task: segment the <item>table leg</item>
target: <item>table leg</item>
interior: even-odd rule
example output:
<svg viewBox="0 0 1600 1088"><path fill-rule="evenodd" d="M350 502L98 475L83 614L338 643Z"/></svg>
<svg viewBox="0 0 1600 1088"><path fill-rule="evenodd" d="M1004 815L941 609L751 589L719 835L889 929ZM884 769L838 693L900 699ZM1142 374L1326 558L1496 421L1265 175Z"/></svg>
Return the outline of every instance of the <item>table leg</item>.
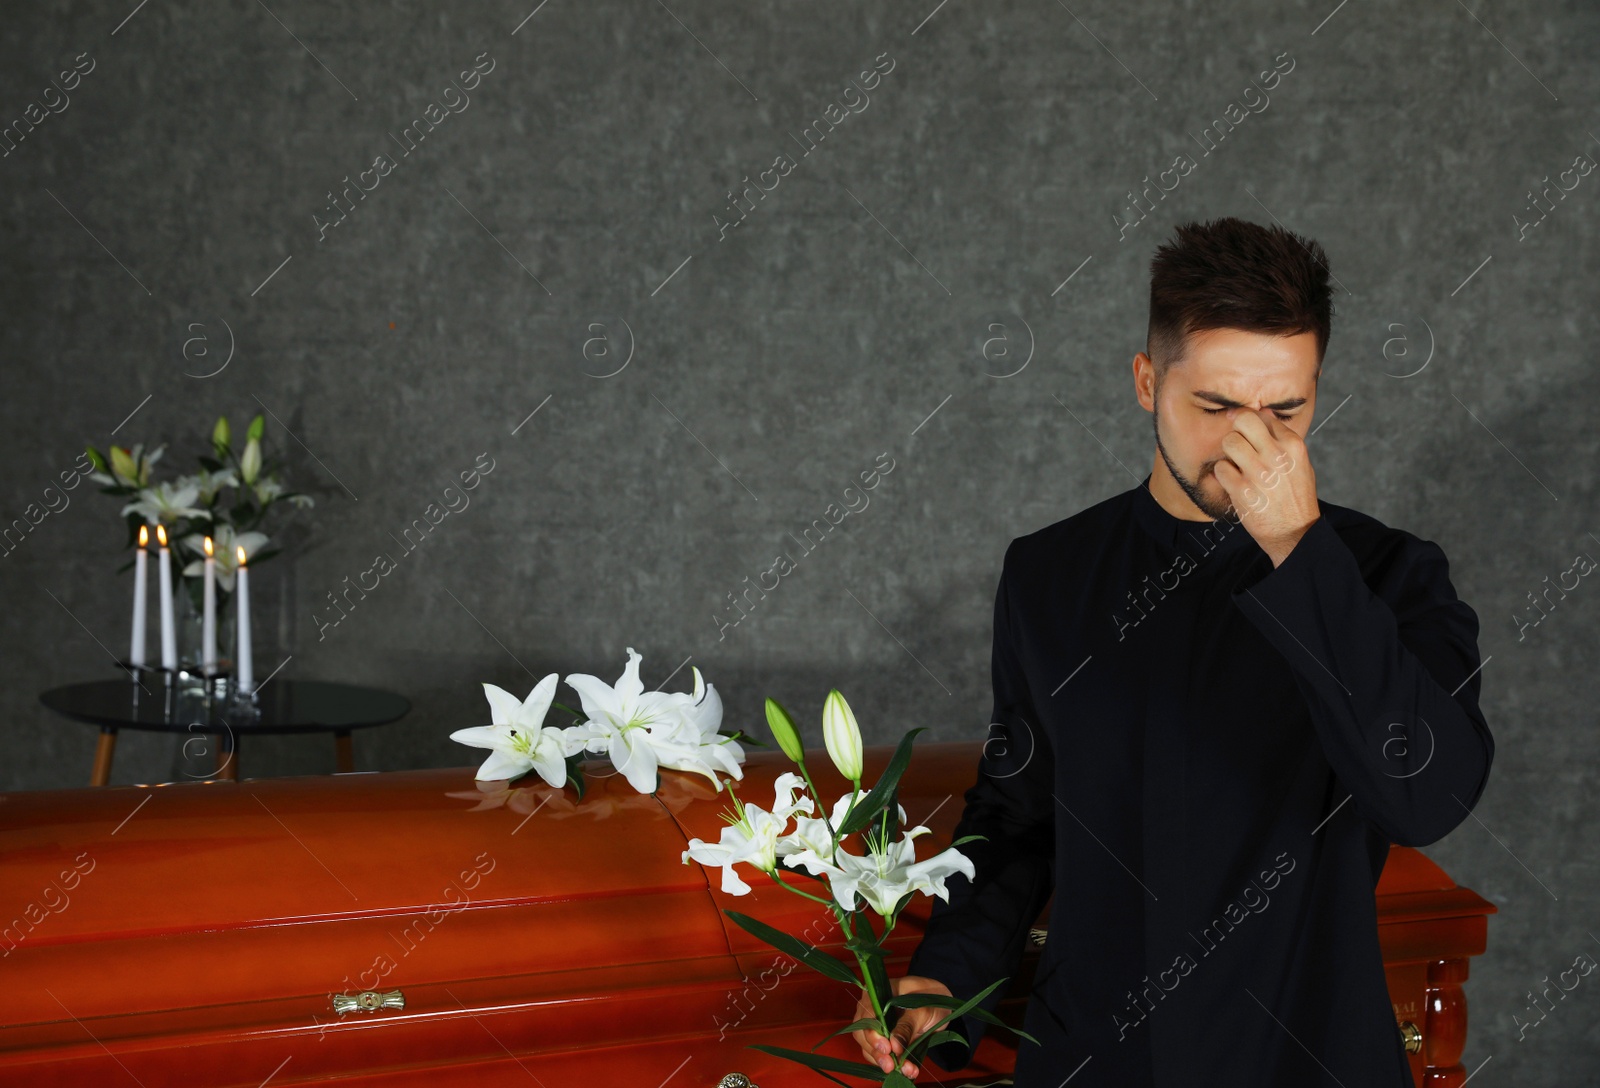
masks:
<svg viewBox="0 0 1600 1088"><path fill-rule="evenodd" d="M238 781L238 756L235 739L231 730L228 730L218 736L217 761L217 778L229 781Z"/></svg>
<svg viewBox="0 0 1600 1088"><path fill-rule="evenodd" d="M91 786L104 786L108 784L117 735L117 728L109 726L102 726L97 745L91 777Z"/></svg>
<svg viewBox="0 0 1600 1088"><path fill-rule="evenodd" d="M350 730L336 730L335 735L336 759L336 769L338 773L349 773L354 771L353 744Z"/></svg>

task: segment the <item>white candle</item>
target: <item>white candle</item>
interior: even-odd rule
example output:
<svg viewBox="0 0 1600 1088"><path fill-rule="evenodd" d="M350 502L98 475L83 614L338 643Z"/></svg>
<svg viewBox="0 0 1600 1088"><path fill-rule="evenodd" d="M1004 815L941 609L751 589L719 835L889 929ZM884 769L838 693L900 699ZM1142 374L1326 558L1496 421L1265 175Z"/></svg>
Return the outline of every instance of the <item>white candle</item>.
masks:
<svg viewBox="0 0 1600 1088"><path fill-rule="evenodd" d="M204 539L204 581L202 643L202 663L204 671L209 674L217 663L216 617L216 565L213 540L207 535Z"/></svg>
<svg viewBox="0 0 1600 1088"><path fill-rule="evenodd" d="M147 559L148 525L140 527L135 563L135 580L129 663L140 667L145 663L147 614Z"/></svg>
<svg viewBox="0 0 1600 1088"><path fill-rule="evenodd" d="M245 549L238 545L235 596L237 621L236 644L236 669L239 693L248 693L254 690L251 640L250 635L248 579Z"/></svg>
<svg viewBox="0 0 1600 1088"><path fill-rule="evenodd" d="M159 546L159 594L161 651L162 668L176 671L177 663L175 621L170 552L164 525L157 525L157 535Z"/></svg>

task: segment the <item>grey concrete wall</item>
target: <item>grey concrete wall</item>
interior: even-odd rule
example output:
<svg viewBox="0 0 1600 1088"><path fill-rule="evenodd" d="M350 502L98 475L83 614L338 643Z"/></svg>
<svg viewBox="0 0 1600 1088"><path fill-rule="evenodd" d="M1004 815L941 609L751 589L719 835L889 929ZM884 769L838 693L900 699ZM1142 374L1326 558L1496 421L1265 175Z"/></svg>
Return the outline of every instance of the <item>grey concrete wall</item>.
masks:
<svg viewBox="0 0 1600 1088"><path fill-rule="evenodd" d="M1320 494L1442 543L1459 593L1480 613L1484 708L1499 745L1491 785L1475 815L1428 853L1501 908L1473 973L1470 1066L1489 1084L1571 1085L1600 1073L1600 975L1586 978L1534 1029L1526 993L1600 947L1595 835L1597 591L1584 583L1537 626L1518 630L1528 599L1597 541L1593 372L1600 175L1585 176L1527 231L1529 191L1558 183L1579 154L1597 155L1597 9L1580 3L1072 4L621 3L345 4L101 0L8 8L0 30L0 114L47 116L0 161L0 311L3 315L0 515L21 518L89 442L161 441L187 469L212 418L272 411L269 440L316 499L257 572L258 674L347 679L404 691L415 712L357 746L364 770L476 763L446 733L487 720L479 680L522 691L547 670L617 675L632 644L652 686L689 657L723 692L730 720L756 729L768 693L814 716L829 685L845 690L874 742L921 723L942 739L982 736L988 711L989 608L1006 542L1132 485L1153 463L1149 422L1132 397L1129 359L1143 344L1149 251L1180 221L1229 214L1282 223L1323 242L1340 285L1313 446ZM0 788L37 790L85 783L95 736L39 707L42 688L109 674L129 608L114 503L81 485L0 559ZM319 632L327 593L358 572L482 453L495 466L470 498L339 624ZM743 618L727 602L884 454L893 465L869 498ZM175 737L124 734L113 782L181 780L206 769ZM282 738L243 751L245 775L324 773L334 765L323 739ZM724 238L730 193L783 153L796 165ZM394 165L326 232L329 197L383 153ZM1138 217L1129 198L1184 153L1197 165ZM798 134L833 101L848 115L806 156ZM1199 136L1233 104L1258 107L1209 152ZM432 102L444 116L410 154L394 138ZM196 324L226 368L214 376L181 346ZM1004 324L1021 368L982 352L991 321ZM1287 70L1264 106L1246 87L1274 64ZM86 69L64 106L46 87L74 63ZM445 88L476 61L485 72L464 104ZM875 64L888 69L864 102L847 82Z"/></svg>

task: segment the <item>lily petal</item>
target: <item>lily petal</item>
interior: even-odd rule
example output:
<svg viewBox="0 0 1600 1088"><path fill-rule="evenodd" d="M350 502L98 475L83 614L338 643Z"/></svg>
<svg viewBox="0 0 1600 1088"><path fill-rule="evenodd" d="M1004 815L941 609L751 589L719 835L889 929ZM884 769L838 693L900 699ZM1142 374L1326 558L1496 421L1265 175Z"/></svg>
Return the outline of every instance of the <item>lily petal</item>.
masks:
<svg viewBox="0 0 1600 1088"><path fill-rule="evenodd" d="M476 773L475 778L483 780L507 780L515 778L527 772L532 766L532 761L527 757L503 748L495 748Z"/></svg>
<svg viewBox="0 0 1600 1088"><path fill-rule="evenodd" d="M496 725L518 723L522 702L511 693L496 685L484 682L482 686L491 708L492 720Z"/></svg>

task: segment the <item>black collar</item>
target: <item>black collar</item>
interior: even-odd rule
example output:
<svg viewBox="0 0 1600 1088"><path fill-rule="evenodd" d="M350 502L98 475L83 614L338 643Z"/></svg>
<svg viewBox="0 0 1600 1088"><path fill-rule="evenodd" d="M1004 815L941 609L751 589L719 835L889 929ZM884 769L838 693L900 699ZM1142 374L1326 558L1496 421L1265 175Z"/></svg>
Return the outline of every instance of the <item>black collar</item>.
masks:
<svg viewBox="0 0 1600 1088"><path fill-rule="evenodd" d="M1175 516L1162 507L1149 490L1151 476L1147 475L1138 486L1130 489L1135 518L1155 540L1169 549L1185 552L1197 560L1211 554L1228 554L1244 549L1259 552L1259 547L1243 525L1225 520L1188 520Z"/></svg>

